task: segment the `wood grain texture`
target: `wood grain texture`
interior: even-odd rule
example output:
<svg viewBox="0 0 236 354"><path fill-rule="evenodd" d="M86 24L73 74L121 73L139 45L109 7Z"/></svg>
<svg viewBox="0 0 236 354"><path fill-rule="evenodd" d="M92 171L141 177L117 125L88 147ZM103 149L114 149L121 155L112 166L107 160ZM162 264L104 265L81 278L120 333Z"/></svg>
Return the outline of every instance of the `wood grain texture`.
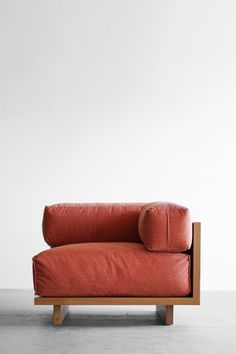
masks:
<svg viewBox="0 0 236 354"><path fill-rule="evenodd" d="M174 306L172 305L167 305L166 307L165 322L166 325L172 325L173 323L173 322Z"/></svg>
<svg viewBox="0 0 236 354"><path fill-rule="evenodd" d="M69 306L63 305L54 305L53 308L53 324L56 325L61 325L64 319L67 315L69 310Z"/></svg>
<svg viewBox="0 0 236 354"><path fill-rule="evenodd" d="M194 224L193 222L193 242L191 252L193 253L191 254L192 260L192 294L195 304L198 305L200 304L200 262L201 234L201 225L199 222L195 222Z"/></svg>
<svg viewBox="0 0 236 354"><path fill-rule="evenodd" d="M155 305L159 304L166 305L192 305L196 304L194 297L35 297L34 302L35 305Z"/></svg>
<svg viewBox="0 0 236 354"><path fill-rule="evenodd" d="M159 318L161 318L162 322L166 325L171 325L173 324L174 306L172 305L157 305L156 308L156 313Z"/></svg>

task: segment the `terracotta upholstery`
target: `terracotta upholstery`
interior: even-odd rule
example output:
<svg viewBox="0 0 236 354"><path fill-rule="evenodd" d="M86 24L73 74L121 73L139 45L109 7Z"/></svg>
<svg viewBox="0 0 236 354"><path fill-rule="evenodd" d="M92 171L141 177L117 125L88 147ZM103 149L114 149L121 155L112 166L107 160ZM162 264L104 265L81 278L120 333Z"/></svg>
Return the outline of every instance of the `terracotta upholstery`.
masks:
<svg viewBox="0 0 236 354"><path fill-rule="evenodd" d="M192 225L189 210L186 208L176 204L156 202L143 206L141 211L138 224L140 236L148 250L162 252L181 252L190 249L192 240Z"/></svg>
<svg viewBox="0 0 236 354"><path fill-rule="evenodd" d="M36 295L52 297L108 296L185 296L191 293L191 259L189 254L180 252L190 249L192 237L190 216L188 209L174 204L162 203L154 203L147 205L140 203L136 204L59 204L45 207L43 222L43 232L45 240L52 248L42 252L33 258L34 289Z"/></svg>
<svg viewBox="0 0 236 354"><path fill-rule="evenodd" d="M143 204L58 204L45 207L43 221L43 232L45 240L50 246L58 246L72 243L91 242L121 242L125 241L130 242L141 242L138 232L138 218Z"/></svg>
<svg viewBox="0 0 236 354"><path fill-rule="evenodd" d="M189 294L191 290L190 269L190 255L179 253L167 253L149 252L142 243L120 242L97 243L88 243L74 244L53 248L46 251L42 252L33 258L34 276L35 291L37 295L46 296L184 296Z"/></svg>

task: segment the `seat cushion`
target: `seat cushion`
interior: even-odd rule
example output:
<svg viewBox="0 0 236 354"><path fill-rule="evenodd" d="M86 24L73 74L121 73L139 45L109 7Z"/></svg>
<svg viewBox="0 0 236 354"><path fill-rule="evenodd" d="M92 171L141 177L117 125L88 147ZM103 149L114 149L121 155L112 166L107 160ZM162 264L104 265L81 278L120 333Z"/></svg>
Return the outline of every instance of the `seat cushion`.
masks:
<svg viewBox="0 0 236 354"><path fill-rule="evenodd" d="M138 225L139 233L141 238L148 250L162 252L181 252L190 249L192 240L192 225L189 210L185 207L172 203L156 202L150 204L144 205L140 213Z"/></svg>
<svg viewBox="0 0 236 354"><path fill-rule="evenodd" d="M138 229L138 218L143 204L127 203L127 204L85 203L79 204L57 204L45 207L43 221L43 232L45 240L51 247L74 243L93 242L142 242L139 236Z"/></svg>
<svg viewBox="0 0 236 354"><path fill-rule="evenodd" d="M143 296L186 296L191 292L190 269L190 256L186 254L176 253L161 253L149 252L142 243L116 242L100 243L88 243L74 244L56 247L40 253L33 258L34 282L35 294L42 296L53 296L57 297L64 296Z"/></svg>

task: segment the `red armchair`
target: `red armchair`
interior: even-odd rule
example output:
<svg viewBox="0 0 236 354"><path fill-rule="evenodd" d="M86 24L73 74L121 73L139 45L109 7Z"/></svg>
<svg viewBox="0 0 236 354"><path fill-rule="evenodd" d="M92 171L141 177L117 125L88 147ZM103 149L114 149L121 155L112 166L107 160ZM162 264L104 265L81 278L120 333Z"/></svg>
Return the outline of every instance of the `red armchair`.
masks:
<svg viewBox="0 0 236 354"><path fill-rule="evenodd" d="M150 204L60 204L45 207L43 222L43 232L45 240L51 248L33 257L33 272L35 295L34 301L36 305L53 305L53 324L61 324L68 310L68 305L84 304L101 305L107 304L120 305L158 305L165 305L164 324L173 324L173 306L181 304L196 305L200 303L200 223L191 223L188 209L175 204L158 202Z"/></svg>

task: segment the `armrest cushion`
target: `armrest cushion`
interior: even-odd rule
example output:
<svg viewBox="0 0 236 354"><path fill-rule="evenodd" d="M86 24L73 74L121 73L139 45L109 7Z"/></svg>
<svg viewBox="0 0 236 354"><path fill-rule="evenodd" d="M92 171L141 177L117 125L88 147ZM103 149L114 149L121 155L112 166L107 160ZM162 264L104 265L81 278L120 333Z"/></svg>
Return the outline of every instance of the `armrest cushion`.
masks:
<svg viewBox="0 0 236 354"><path fill-rule="evenodd" d="M188 209L182 206L175 204L163 202L154 202L156 203L147 204L142 207L139 218L138 227L140 236L147 249L151 251L168 252L181 252L190 249L192 240L192 228L190 214Z"/></svg>

